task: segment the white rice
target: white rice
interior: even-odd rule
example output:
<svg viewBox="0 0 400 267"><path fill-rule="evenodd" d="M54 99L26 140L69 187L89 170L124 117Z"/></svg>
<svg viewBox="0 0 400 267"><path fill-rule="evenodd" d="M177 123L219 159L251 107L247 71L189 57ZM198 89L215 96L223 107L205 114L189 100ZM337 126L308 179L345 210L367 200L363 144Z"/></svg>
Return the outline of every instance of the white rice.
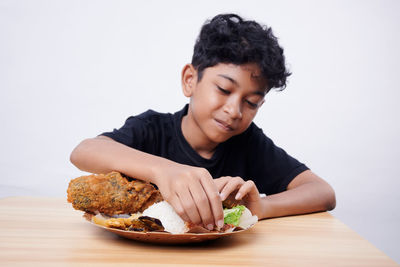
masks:
<svg viewBox="0 0 400 267"><path fill-rule="evenodd" d="M182 234L188 231L188 229L185 223L175 211L171 205L165 201L163 201L154 204L147 208L142 214L143 216L147 216L159 219L164 227L165 231L169 232L173 234Z"/></svg>

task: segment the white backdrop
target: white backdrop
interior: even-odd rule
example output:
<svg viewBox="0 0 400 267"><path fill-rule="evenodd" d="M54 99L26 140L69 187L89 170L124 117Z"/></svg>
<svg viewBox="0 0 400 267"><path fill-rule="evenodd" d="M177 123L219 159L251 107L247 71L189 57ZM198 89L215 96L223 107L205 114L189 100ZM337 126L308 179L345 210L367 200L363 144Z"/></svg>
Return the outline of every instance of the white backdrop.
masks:
<svg viewBox="0 0 400 267"><path fill-rule="evenodd" d="M69 163L69 154L82 139L120 127L128 116L142 112L150 108L164 112L175 112L187 102L180 90L180 72L184 64L190 62L194 42L204 21L219 13L233 12L272 26L284 49L292 74L286 91L270 93L256 118L256 122L276 143L328 181L337 192L337 206L333 214L400 263L399 196L398 190L400 186L396 163L400 158L399 98L400 22L398 14L400 7L400 1L256 1L195 1L34 1L0 0L0 121L1 125L0 152L0 197L22 195L64 196L70 179L84 174Z"/></svg>

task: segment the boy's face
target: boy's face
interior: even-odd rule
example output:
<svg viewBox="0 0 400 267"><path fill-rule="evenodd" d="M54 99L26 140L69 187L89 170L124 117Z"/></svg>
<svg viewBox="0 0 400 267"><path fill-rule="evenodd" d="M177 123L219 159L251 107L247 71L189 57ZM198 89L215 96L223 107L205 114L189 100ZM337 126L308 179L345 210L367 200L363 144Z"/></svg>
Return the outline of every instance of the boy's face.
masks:
<svg viewBox="0 0 400 267"><path fill-rule="evenodd" d="M190 98L190 102L188 114L186 117L188 129L187 134L195 134L198 138L200 142L208 142L216 144L226 141L231 137L239 134L243 132L248 128L255 116L259 108L264 103L264 97L267 91L267 83L262 77L259 67L255 64L251 63L242 65L228 64L221 63L215 66L207 68L203 71L203 75L199 83L197 77L197 72L192 65L185 66L182 74L182 78L184 94Z"/></svg>

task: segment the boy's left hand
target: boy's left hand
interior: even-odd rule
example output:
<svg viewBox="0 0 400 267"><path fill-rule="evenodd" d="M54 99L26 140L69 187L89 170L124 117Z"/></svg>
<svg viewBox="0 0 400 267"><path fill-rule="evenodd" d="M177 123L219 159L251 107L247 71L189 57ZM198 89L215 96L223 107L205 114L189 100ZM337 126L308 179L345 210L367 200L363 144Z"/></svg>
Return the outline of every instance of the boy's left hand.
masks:
<svg viewBox="0 0 400 267"><path fill-rule="evenodd" d="M215 183L220 194L221 200L224 201L232 194L235 200L243 200L244 204L252 213L252 215L257 215L259 219L263 219L261 198L258 190L255 184L252 180L245 181L240 177L224 176L213 180Z"/></svg>

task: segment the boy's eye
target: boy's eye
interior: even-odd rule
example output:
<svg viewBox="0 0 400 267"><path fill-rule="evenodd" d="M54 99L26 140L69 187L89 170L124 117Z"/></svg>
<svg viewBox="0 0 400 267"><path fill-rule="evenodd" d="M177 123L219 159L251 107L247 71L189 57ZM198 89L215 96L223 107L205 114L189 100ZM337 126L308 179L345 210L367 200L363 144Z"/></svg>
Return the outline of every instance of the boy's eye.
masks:
<svg viewBox="0 0 400 267"><path fill-rule="evenodd" d="M220 90L218 91L220 91L224 94L229 94L230 92L228 90L224 89L219 86L216 87Z"/></svg>
<svg viewBox="0 0 400 267"><path fill-rule="evenodd" d="M252 102L247 100L245 100L248 105L252 108L257 108L258 106L258 104Z"/></svg>

